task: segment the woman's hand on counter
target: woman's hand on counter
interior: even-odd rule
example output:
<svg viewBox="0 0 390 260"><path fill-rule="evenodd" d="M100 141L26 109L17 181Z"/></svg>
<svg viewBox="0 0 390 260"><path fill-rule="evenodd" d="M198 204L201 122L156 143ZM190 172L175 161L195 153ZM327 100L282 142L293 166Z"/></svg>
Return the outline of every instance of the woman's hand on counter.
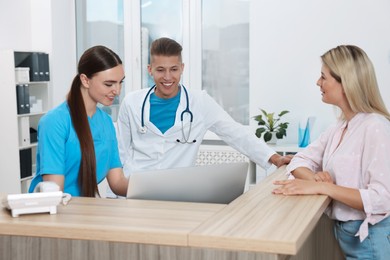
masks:
<svg viewBox="0 0 390 260"><path fill-rule="evenodd" d="M279 185L279 187L273 190L274 195L275 194L291 195L310 194L321 194L321 187L324 182L314 182L309 180L295 179L293 180L278 180L274 182L275 185Z"/></svg>
<svg viewBox="0 0 390 260"><path fill-rule="evenodd" d="M363 202L360 193L359 189L352 188L340 186L334 184L329 182L304 180L300 179L295 179L293 180L279 180L274 182L275 185L279 185L280 186L272 191L273 194L294 195L314 195L319 194L326 195L333 199L341 202L348 206L358 210L363 211L364 209Z"/></svg>

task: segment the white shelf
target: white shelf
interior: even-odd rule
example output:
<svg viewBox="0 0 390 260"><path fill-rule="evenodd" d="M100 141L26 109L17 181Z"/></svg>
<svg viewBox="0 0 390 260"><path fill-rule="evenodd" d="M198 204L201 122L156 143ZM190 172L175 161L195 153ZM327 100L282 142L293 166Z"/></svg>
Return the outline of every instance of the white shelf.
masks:
<svg viewBox="0 0 390 260"><path fill-rule="evenodd" d="M32 144L21 146L19 146L19 150L27 149L32 148L37 146L37 143L30 143Z"/></svg>
<svg viewBox="0 0 390 260"><path fill-rule="evenodd" d="M43 115L47 113L47 111L41 111L43 112L38 112L23 114L18 114L17 117L27 117L36 116Z"/></svg>
<svg viewBox="0 0 390 260"><path fill-rule="evenodd" d="M0 71L2 71L2 77L0 77L0 84L3 90L2 94L8 98L0 103L0 110L3 111L2 118L2 123L6 126L0 137L0 156L7 159L0 164L0 172L7 173L0 175L0 192L7 193L17 193L26 192L31 181L32 177L21 178L20 155L25 149L32 149L31 158L31 173L34 174L36 167L36 151L37 143L30 143L30 128L37 129L38 123L40 119L47 111L51 109L50 86L50 81L42 81L16 82L15 69L22 59L20 56L15 56L15 50L0 50ZM28 85L30 102L39 101L39 106L31 108L32 104L30 104L31 113L22 114L18 114L17 89L17 84ZM31 174L28 166L21 169L27 169L23 176ZM23 157L27 154L23 152ZM33 112L34 110L40 112Z"/></svg>
<svg viewBox="0 0 390 260"><path fill-rule="evenodd" d="M21 178L21 181L25 181L30 180L33 178L34 174L34 172L32 176L24 177L26 178Z"/></svg>
<svg viewBox="0 0 390 260"><path fill-rule="evenodd" d="M42 85L49 83L49 81L29 81L31 82L23 83L19 83L22 84L36 85L40 85L44 86Z"/></svg>

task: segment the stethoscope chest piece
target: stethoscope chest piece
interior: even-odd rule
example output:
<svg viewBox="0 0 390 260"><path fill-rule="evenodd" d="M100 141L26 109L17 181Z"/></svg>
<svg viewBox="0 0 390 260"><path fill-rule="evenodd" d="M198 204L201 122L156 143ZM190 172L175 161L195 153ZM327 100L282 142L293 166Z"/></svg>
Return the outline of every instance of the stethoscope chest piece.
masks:
<svg viewBox="0 0 390 260"><path fill-rule="evenodd" d="M147 128L144 126L142 127L140 127L138 131L142 134L145 134L147 132Z"/></svg>

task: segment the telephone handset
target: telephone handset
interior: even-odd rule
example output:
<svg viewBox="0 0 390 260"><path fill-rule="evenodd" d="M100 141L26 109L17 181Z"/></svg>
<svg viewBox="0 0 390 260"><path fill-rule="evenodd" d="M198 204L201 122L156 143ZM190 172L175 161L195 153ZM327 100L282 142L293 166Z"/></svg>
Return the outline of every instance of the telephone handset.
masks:
<svg viewBox="0 0 390 260"><path fill-rule="evenodd" d="M22 214L40 213L47 212L51 214L57 214L57 206L61 201L65 206L72 196L70 194L66 194L59 190L59 186L53 182L42 182L37 185L33 193L13 194L6 195L8 196L2 200L4 206L10 210L13 217L17 217Z"/></svg>

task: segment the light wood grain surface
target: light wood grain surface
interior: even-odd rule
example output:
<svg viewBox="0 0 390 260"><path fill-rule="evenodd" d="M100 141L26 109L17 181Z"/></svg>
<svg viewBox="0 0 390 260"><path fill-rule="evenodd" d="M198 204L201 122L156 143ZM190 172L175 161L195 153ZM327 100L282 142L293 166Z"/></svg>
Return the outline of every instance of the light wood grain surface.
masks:
<svg viewBox="0 0 390 260"><path fill-rule="evenodd" d="M179 202L148 201L136 200L81 198L74 197L67 206L59 205L57 215L43 214L23 215L13 219L7 209L2 208L0 214L0 234L15 235L94 240L141 243L183 246L188 245L188 233L217 212L225 206L220 204L187 203Z"/></svg>
<svg viewBox="0 0 390 260"><path fill-rule="evenodd" d="M277 179L286 179L285 167L279 169L261 183L243 195L200 225L197 229L190 233L189 242L190 246L218 248L252 251L291 254L296 254L320 218L330 201L327 196L312 195L308 196L290 196L276 195L272 194L272 190L276 187L272 182Z"/></svg>
<svg viewBox="0 0 390 260"><path fill-rule="evenodd" d="M23 215L18 218L12 218L9 211L2 207L0 211L0 235L5 235L50 238L133 243L155 245L196 248L207 248L221 250L256 252L287 255L295 255L308 238L330 201L327 196L285 196L272 194L273 180L286 178L285 173L285 168L281 168L229 205L194 203L114 199L78 198L72 198L68 205L58 207L58 214L54 215L45 214Z"/></svg>

